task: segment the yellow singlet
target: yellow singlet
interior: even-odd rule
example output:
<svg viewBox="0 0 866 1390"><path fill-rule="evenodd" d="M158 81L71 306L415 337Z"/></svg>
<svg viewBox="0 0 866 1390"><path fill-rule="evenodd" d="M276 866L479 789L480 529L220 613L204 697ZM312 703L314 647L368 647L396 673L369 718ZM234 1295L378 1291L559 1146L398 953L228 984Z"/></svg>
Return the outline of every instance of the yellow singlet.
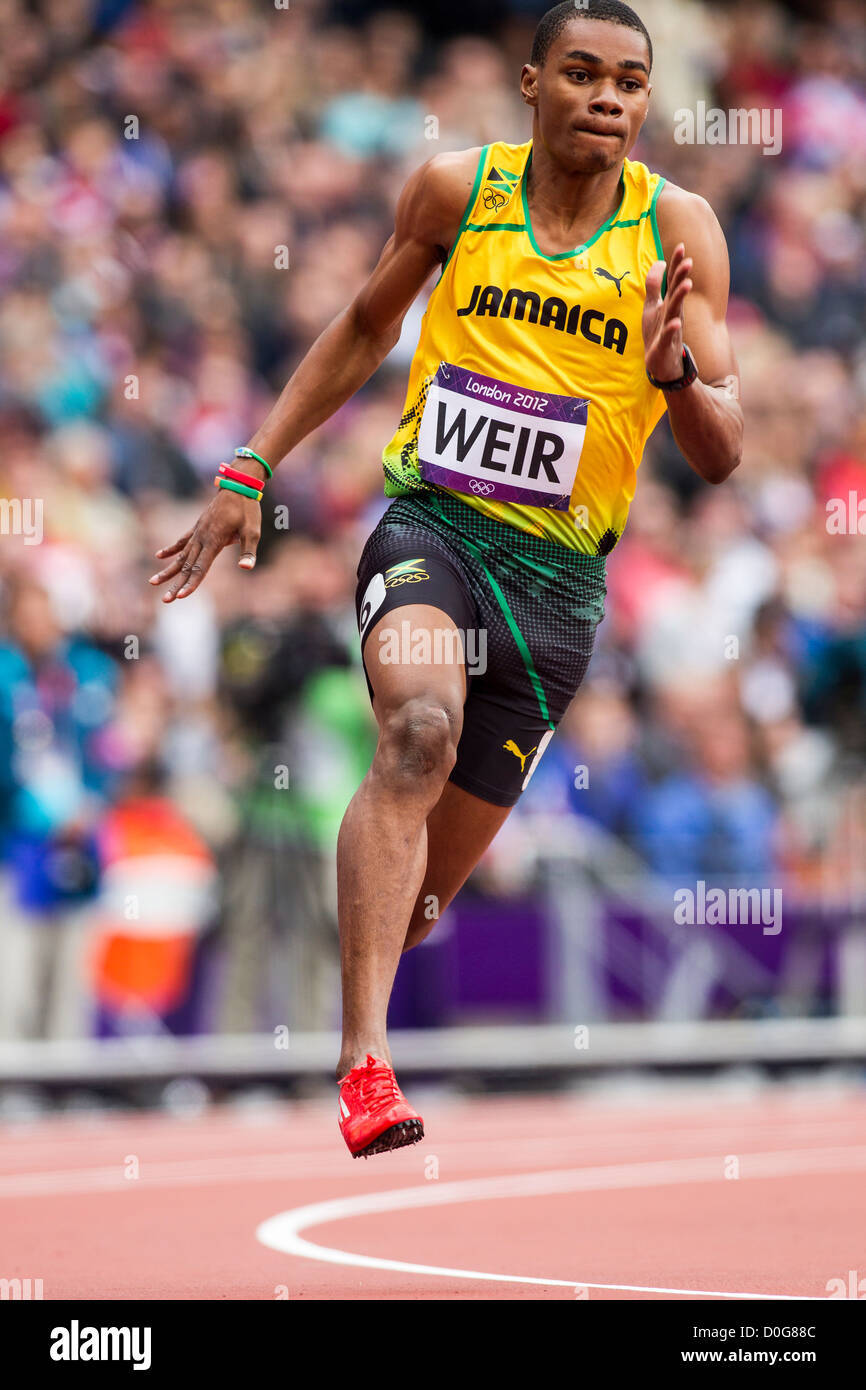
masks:
<svg viewBox="0 0 866 1390"><path fill-rule="evenodd" d="M585 553L607 555L623 532L646 439L666 409L664 397L646 378L641 323L646 275L653 261L663 258L656 219L656 200L665 180L638 162L624 160L620 204L614 216L574 251L549 256L537 249L525 191L532 141L517 146L500 142L484 147L458 236L429 300L411 367L404 414L383 454L386 496L396 496L439 487L495 519Z"/></svg>

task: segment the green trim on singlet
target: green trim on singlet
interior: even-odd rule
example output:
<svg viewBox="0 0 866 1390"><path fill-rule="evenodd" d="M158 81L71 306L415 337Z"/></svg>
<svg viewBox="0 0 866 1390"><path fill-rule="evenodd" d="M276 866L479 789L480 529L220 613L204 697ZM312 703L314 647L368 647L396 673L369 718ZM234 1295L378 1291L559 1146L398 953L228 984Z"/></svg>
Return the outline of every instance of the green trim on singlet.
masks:
<svg viewBox="0 0 866 1390"><path fill-rule="evenodd" d="M637 226L650 214L650 209L648 208L642 212L638 218L618 220L614 222L608 230L612 230Z"/></svg>
<svg viewBox="0 0 866 1390"><path fill-rule="evenodd" d="M626 199L626 191L624 177L621 172L619 185L622 189L620 202L614 214L583 244L569 251L549 255L541 251L536 241L532 227L528 201L527 187L528 175L532 160L532 150L530 149L526 162L521 183L521 195L526 228L532 248L538 256L549 261L559 261L572 258L586 250L591 246L605 233L613 227Z"/></svg>
<svg viewBox="0 0 866 1390"><path fill-rule="evenodd" d="M657 202L659 194L667 182L666 178L660 178L653 193L650 205L651 223L658 259L665 260L657 219ZM661 290L662 299L666 295L667 283L667 266L664 272Z"/></svg>
<svg viewBox="0 0 866 1390"><path fill-rule="evenodd" d="M471 540L463 534L462 541L472 552L482 567L521 655L536 696L542 716L548 724L549 728L553 730L555 726L551 720L543 685L535 667L527 644L501 589L485 563L479 547Z"/></svg>
<svg viewBox="0 0 866 1390"><path fill-rule="evenodd" d="M657 201L660 193L668 180L662 177L658 182L652 196L649 210L651 217L651 222L655 243L656 249L659 259L664 259L664 254L657 219Z"/></svg>
<svg viewBox="0 0 866 1390"><path fill-rule="evenodd" d="M475 232L497 231L520 232L527 230L526 224L499 224L495 223L480 225L467 222L466 229Z"/></svg>
<svg viewBox="0 0 866 1390"><path fill-rule="evenodd" d="M472 190L466 205L458 232L447 258L442 268L443 275L456 249L463 232L467 229L469 217L477 199L488 154L491 147L488 143L482 148L479 158Z"/></svg>

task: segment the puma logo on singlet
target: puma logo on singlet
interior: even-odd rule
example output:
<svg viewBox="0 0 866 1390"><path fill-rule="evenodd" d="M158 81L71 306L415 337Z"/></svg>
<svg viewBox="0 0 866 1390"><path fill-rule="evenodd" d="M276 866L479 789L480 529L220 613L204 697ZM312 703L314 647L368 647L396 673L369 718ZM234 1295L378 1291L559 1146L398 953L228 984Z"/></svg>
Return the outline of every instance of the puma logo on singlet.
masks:
<svg viewBox="0 0 866 1390"><path fill-rule="evenodd" d="M535 751L537 746L533 747L524 754L519 748L513 740L509 739L503 746L503 749L512 753L520 760L522 773L525 769L526 759Z"/></svg>
<svg viewBox="0 0 866 1390"><path fill-rule="evenodd" d="M473 314L479 317L488 316L552 328L574 335L578 332L589 342L623 354L627 342L628 332L627 325L617 318L609 317L599 309L568 304L558 296L551 296L544 299L534 291L510 288L505 292L498 286L476 284L473 288L469 304L456 310L458 316Z"/></svg>
<svg viewBox="0 0 866 1390"><path fill-rule="evenodd" d="M605 268L601 267L594 271L596 276L610 280L616 284L618 297L622 298L621 283L622 281L629 273L628 269L619 276L614 275Z"/></svg>

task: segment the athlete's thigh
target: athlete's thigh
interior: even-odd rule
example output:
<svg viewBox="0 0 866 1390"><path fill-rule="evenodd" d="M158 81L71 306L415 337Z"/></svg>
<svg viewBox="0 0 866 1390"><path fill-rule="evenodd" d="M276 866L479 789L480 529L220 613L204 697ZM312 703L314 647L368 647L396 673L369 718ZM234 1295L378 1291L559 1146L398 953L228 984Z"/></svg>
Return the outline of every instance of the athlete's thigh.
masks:
<svg viewBox="0 0 866 1390"><path fill-rule="evenodd" d="M456 763L449 777L458 787L498 806L514 806L527 786L589 667L597 622L574 612L574 597L561 585L549 583L530 588L503 567L499 567L496 588L480 602L482 623L488 636L481 667L470 667L470 681Z"/></svg>
<svg viewBox="0 0 866 1390"><path fill-rule="evenodd" d="M359 567L356 605L364 666L374 712L380 724L387 713L408 700L426 696L443 701L458 717L467 696L464 635L476 623L474 601L456 562L431 546L397 536L380 538L371 558L367 549Z"/></svg>
<svg viewBox="0 0 866 1390"><path fill-rule="evenodd" d="M462 727L461 713L466 697L466 673L457 626L446 611L431 605L403 604L383 616L371 627L363 648L363 660L375 716L380 725L391 711L410 700L426 697L439 701L453 712L456 727Z"/></svg>
<svg viewBox="0 0 866 1390"><path fill-rule="evenodd" d="M527 786L589 666L596 625L587 621L559 622L556 631L530 609L515 607L524 638L519 646L499 629L488 643L488 664L483 674L471 675L456 763L450 779L464 790L501 807L514 806Z"/></svg>
<svg viewBox="0 0 866 1390"><path fill-rule="evenodd" d="M411 947L426 936L464 883L510 813L511 808L494 805L466 791L449 781L445 785L439 800L427 818L427 867L410 922L406 945Z"/></svg>

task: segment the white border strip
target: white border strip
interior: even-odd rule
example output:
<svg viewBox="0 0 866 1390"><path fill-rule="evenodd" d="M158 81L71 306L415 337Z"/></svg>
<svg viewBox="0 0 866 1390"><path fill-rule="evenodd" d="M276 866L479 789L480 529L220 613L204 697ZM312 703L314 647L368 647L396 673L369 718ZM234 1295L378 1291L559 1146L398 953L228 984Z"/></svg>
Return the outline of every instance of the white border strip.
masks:
<svg viewBox="0 0 866 1390"><path fill-rule="evenodd" d="M725 1065L733 1063L866 1061L866 1017L852 1017L591 1024L588 1048L576 1048L573 1026L565 1024L482 1026L424 1030L396 1030L389 1038L399 1072L525 1072L543 1068L576 1075L607 1067ZM275 1034L136 1037L110 1040L76 1039L0 1041L0 1082L124 1081L131 1078L184 1076L251 1077L322 1075L332 1079L339 1050L339 1034L332 1032L291 1032L284 1048Z"/></svg>

